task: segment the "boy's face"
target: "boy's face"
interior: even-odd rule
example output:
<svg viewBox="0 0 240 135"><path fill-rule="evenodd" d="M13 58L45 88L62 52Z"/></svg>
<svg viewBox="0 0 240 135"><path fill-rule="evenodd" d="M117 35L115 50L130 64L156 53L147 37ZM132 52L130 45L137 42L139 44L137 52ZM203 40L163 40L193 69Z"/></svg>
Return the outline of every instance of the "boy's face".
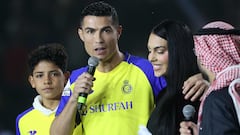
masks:
<svg viewBox="0 0 240 135"><path fill-rule="evenodd" d="M101 60L102 61L106 61L112 58L112 56L118 52L119 51L118 46L118 40L121 34L122 27L120 26L116 26L112 24L112 18L107 16L87 16L85 17L84 17L81 29L78 29L78 32L81 39L84 43L85 48L87 52L90 56L94 56Z"/></svg>
<svg viewBox="0 0 240 135"><path fill-rule="evenodd" d="M38 93L39 94L42 96L43 100L60 100L62 92L67 81L67 75L65 78L65 76L61 69L53 63L49 61L40 61L35 67L33 71L33 75L30 75L29 77L29 81L33 89L34 87Z"/></svg>

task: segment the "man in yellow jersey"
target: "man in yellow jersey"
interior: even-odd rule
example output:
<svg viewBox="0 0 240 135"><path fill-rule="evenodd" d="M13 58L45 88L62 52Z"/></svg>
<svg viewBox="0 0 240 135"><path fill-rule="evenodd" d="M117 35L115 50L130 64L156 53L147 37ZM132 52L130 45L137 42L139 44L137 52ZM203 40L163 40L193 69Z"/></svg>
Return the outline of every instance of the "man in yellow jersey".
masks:
<svg viewBox="0 0 240 135"><path fill-rule="evenodd" d="M68 57L66 52L63 46L59 44L55 43L50 43L52 44L48 44L40 46L31 52L29 56L28 63L30 75L29 76L29 81L32 87L36 90L39 95L36 96L33 103L33 107L30 108L18 115L16 121L16 135L49 135L50 126L52 122L55 117L55 113L59 104L61 97L62 92L70 74L67 70L67 63Z"/></svg>
<svg viewBox="0 0 240 135"><path fill-rule="evenodd" d="M80 24L78 31L80 37L84 44L85 49L88 54L99 59L99 63L93 76L87 72L89 67L83 67L73 71L67 84L63 92L61 101L51 128L51 135L104 135L137 135L139 125L146 125L148 119L154 106L154 99L162 89L166 86L166 80L162 77L158 78L154 76L152 65L148 60L126 53L121 52L118 47L118 41L122 32L122 27L119 23L117 12L112 6L104 2L96 2L85 7L81 13ZM84 109L79 111L77 110L79 94L82 93L89 93L87 99ZM80 116L80 121L78 121L78 116Z"/></svg>

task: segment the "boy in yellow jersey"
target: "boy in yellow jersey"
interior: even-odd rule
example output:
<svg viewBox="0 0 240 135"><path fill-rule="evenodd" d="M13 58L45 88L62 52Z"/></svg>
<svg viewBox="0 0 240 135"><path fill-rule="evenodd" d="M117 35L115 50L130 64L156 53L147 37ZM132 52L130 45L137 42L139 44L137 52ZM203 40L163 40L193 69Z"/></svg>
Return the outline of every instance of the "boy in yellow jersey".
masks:
<svg viewBox="0 0 240 135"><path fill-rule="evenodd" d="M18 115L16 121L16 135L49 135L50 126L52 122L55 117L55 113L58 107L61 97L62 92L69 76L69 72L67 70L67 63L68 57L66 52L64 48L61 44L52 43L40 46L31 52L29 56L28 63L30 74L28 79L32 87L36 90L39 95L36 96L33 103L33 106L25 111Z"/></svg>
<svg viewBox="0 0 240 135"><path fill-rule="evenodd" d="M151 63L147 60L130 54L121 52L118 47L118 41L122 32L122 26L119 24L117 12L112 6L104 2L95 2L84 8L81 14L80 25L78 32L79 36L83 42L86 52L91 56L93 56L99 59L99 63L95 71L94 76L88 73L88 67L83 67L73 71L67 84L64 89L59 107L56 113L56 117L51 126L51 135L124 135L136 135L138 130L139 125L146 125L148 119L154 106L154 96L158 94L166 85L165 79L162 77L155 77L153 71ZM77 110L79 93L88 93L88 95L84 109L79 111ZM77 119L80 114L80 121Z"/></svg>

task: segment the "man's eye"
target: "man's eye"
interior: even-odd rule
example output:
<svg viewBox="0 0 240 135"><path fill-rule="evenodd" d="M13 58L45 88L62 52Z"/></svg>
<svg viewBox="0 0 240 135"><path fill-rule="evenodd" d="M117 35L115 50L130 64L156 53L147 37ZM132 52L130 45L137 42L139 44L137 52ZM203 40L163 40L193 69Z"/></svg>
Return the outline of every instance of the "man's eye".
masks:
<svg viewBox="0 0 240 135"><path fill-rule="evenodd" d="M89 29L90 30L86 30L86 33L90 34L94 32L93 30Z"/></svg>
<svg viewBox="0 0 240 135"><path fill-rule="evenodd" d="M108 28L107 28L103 30L105 33L111 33L112 31L112 29Z"/></svg>
<svg viewBox="0 0 240 135"><path fill-rule="evenodd" d="M103 31L107 32L105 33L110 33L112 31L108 29L107 29Z"/></svg>

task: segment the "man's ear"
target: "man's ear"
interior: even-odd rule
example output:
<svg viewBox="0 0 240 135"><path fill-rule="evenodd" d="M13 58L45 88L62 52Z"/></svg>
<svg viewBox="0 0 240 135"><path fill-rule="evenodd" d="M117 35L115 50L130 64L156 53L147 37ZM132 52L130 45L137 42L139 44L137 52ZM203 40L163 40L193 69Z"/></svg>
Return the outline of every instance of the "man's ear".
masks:
<svg viewBox="0 0 240 135"><path fill-rule="evenodd" d="M35 83L32 75L29 75L28 80L32 87L33 88L37 87L35 85Z"/></svg>
<svg viewBox="0 0 240 135"><path fill-rule="evenodd" d="M81 40L84 41L83 34L83 32L81 28L78 28L78 35Z"/></svg>
<svg viewBox="0 0 240 135"><path fill-rule="evenodd" d="M118 41L122 33L122 27L123 26L119 25L117 30L118 34Z"/></svg>

